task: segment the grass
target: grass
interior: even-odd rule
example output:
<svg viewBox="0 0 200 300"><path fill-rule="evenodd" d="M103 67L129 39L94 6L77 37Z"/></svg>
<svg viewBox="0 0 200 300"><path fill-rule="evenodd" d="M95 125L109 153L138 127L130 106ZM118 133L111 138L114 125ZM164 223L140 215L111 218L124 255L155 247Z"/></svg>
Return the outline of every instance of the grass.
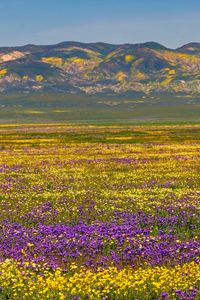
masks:
<svg viewBox="0 0 200 300"><path fill-rule="evenodd" d="M145 99L141 97L113 97L76 95L56 94L34 94L30 95L14 94L0 95L0 123L5 124L18 123L22 123L26 124L31 123L56 123L94 124L98 125L107 124L141 124L145 123L154 124L160 123L165 124L176 123L198 123L200 120L200 102L198 98L165 97L167 96L154 98L150 97Z"/></svg>
<svg viewBox="0 0 200 300"><path fill-rule="evenodd" d="M150 125L136 125L138 126L131 125L127 126L127 125L94 126L74 125L52 124L48 125L43 124L39 125L17 125L0 125L0 143L1 147L8 145L22 144L31 146L50 143L62 144L71 143L96 143L111 144L115 143L122 144L147 143L161 143L166 142L170 143L190 141L194 142L200 140L200 125Z"/></svg>

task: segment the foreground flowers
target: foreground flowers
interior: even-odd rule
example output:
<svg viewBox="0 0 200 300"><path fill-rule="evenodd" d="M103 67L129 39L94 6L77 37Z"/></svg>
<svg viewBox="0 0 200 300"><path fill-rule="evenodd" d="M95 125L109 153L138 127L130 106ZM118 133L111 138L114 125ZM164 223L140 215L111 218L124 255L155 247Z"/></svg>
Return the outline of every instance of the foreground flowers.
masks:
<svg viewBox="0 0 200 300"><path fill-rule="evenodd" d="M0 299L73 299L145 299L200 299L200 237L199 233L200 223L200 178L199 133L183 126L144 128L102 128L50 127L51 132L44 137L43 128L35 127L35 133L26 133L27 140L23 138L24 127L12 133L4 132L4 146L1 150L0 162ZM137 143L131 142L134 131L141 136ZM86 134L91 136L87 143L83 143ZM166 137L161 137L162 130L165 130ZM181 145L178 140L179 136L184 141ZM159 144L156 140L155 130L157 131ZM72 135L71 139L67 137L68 133ZM101 142L97 141L101 134Z"/></svg>
<svg viewBox="0 0 200 300"><path fill-rule="evenodd" d="M198 289L200 286L200 265L193 262L171 268L165 266L150 268L139 268L135 270L127 267L120 270L114 267L106 269L99 269L94 272L84 268L76 273L77 266L72 264L70 269L66 272L59 268L54 270L46 269L32 263L28 263L18 264L13 261L7 260L0 265L1 275L2 297L4 293L11 298L26 299L85 299L89 297L91 299L136 299L140 298L145 299L159 298L164 299L194 299L198 294Z"/></svg>

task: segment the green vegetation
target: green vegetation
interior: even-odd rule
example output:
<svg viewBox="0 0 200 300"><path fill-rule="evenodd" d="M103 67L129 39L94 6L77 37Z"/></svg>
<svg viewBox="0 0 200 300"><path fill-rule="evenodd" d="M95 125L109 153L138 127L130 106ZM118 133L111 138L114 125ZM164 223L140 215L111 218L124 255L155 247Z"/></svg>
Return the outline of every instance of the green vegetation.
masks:
<svg viewBox="0 0 200 300"><path fill-rule="evenodd" d="M65 123L100 124L119 124L166 123L198 123L200 120L200 103L198 98L194 99L189 97L176 97L167 96L143 98L139 96L127 97L112 97L102 96L97 97L93 96L60 94L33 94L29 95L17 94L0 95L0 123Z"/></svg>

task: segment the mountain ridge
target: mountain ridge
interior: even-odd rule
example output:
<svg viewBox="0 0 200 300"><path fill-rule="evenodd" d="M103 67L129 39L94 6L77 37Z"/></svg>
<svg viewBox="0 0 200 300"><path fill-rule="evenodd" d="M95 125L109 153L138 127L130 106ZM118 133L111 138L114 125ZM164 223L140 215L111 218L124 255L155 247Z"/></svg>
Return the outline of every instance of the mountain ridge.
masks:
<svg viewBox="0 0 200 300"><path fill-rule="evenodd" d="M0 47L0 93L15 92L22 92L26 93L37 92L62 92L76 94L113 94L140 93L146 95L151 94L164 93L196 95L200 95L200 43L196 42L189 43L175 49L171 49L152 41L135 44L112 44L100 42L92 43L84 43L72 41L68 41L50 45L40 45L28 44L23 46L11 47Z"/></svg>

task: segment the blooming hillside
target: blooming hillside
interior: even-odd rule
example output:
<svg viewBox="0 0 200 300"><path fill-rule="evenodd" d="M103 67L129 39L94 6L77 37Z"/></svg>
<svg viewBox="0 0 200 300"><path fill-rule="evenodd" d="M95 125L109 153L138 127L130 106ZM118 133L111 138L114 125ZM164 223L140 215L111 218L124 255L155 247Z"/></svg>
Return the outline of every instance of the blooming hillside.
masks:
<svg viewBox="0 0 200 300"><path fill-rule="evenodd" d="M200 44L196 43L192 43L179 48L175 50L167 48L159 44L152 42L141 44L134 44L114 45L102 43L95 43L87 44L75 42L64 42L56 45L46 46L27 45L22 47L8 48L0 48L0 91L21 91L25 92L38 91L61 92L95 94L101 93L108 94L141 93L139 94L169 93L197 95L200 94Z"/></svg>

